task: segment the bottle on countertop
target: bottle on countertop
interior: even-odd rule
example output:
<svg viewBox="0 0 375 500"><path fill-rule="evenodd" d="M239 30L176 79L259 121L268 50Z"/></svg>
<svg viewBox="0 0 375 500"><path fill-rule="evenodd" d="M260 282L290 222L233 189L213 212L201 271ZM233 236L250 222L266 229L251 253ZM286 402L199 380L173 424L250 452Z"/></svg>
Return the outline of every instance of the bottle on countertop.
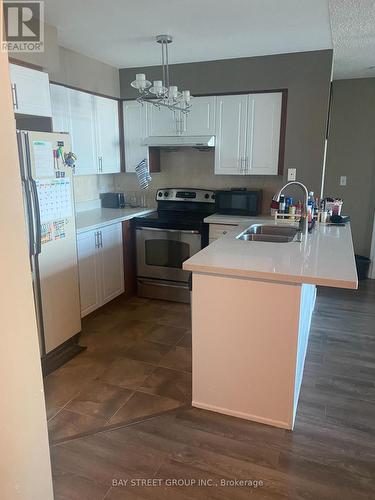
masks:
<svg viewBox="0 0 375 500"><path fill-rule="evenodd" d="M279 213L285 213L285 196L283 195L280 196L279 205Z"/></svg>
<svg viewBox="0 0 375 500"><path fill-rule="evenodd" d="M310 191L309 193L308 200L308 222L311 223L313 219L314 206L315 202L314 197L314 192Z"/></svg>
<svg viewBox="0 0 375 500"><path fill-rule="evenodd" d="M289 197L288 196L285 200L285 211L284 211L287 215L289 212L289 207L293 205L293 198Z"/></svg>

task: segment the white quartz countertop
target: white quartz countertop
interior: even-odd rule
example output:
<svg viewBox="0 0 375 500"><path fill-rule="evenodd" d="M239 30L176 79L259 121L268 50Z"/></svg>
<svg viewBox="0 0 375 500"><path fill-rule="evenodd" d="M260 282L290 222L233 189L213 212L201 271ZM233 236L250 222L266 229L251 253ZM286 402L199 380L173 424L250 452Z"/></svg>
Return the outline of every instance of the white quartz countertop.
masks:
<svg viewBox="0 0 375 500"><path fill-rule="evenodd" d="M156 210L152 208L127 208L121 209L100 208L76 213L76 230L77 234L90 230L99 228L111 224L124 221L139 216L154 212Z"/></svg>
<svg viewBox="0 0 375 500"><path fill-rule="evenodd" d="M304 283L342 288L356 289L358 285L350 223L344 226L322 225L316 225L312 232L302 238L302 242L278 243L239 240L235 238L249 226L256 223L277 224L287 224L283 222L276 222L270 217L256 217L241 225L232 229L223 237L217 240L183 263L183 268L193 272L252 278L257 279L295 283Z"/></svg>
<svg viewBox="0 0 375 500"><path fill-rule="evenodd" d="M225 215L216 213L209 216L204 219L204 222L210 224L217 224L238 225L250 223L253 219L254 221L254 217L248 216Z"/></svg>

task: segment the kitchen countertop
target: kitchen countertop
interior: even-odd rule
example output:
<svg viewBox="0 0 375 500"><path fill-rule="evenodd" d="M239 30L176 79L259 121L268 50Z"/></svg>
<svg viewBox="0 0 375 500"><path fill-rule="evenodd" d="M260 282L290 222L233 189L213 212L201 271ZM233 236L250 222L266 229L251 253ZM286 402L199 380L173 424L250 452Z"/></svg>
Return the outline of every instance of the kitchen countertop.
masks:
<svg viewBox="0 0 375 500"><path fill-rule="evenodd" d="M193 272L239 277L243 277L274 281L296 283L303 283L343 288L356 289L358 285L350 223L343 226L317 225L307 237L303 237L302 242L278 243L247 241L235 239L239 234L252 224L258 223L275 224L287 224L283 222L277 222L271 217L254 217L243 224L230 230L225 236L217 240L184 262L183 268Z"/></svg>
<svg viewBox="0 0 375 500"><path fill-rule="evenodd" d="M248 216L226 215L216 213L209 216L204 219L204 223L215 224L222 224L233 225L250 224L254 217Z"/></svg>
<svg viewBox="0 0 375 500"><path fill-rule="evenodd" d="M101 208L79 212L76 213L76 230L77 234L90 230L99 228L111 224L131 219L135 217L145 215L153 212L157 209L151 208L129 208L119 209Z"/></svg>

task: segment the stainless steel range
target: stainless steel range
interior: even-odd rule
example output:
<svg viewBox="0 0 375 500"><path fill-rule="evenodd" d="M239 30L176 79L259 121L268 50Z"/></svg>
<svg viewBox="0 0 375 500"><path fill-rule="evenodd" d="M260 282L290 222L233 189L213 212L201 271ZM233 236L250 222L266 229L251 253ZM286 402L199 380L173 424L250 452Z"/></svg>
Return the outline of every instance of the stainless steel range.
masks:
<svg viewBox="0 0 375 500"><path fill-rule="evenodd" d="M199 189L168 188L158 190L156 194L157 204L157 212L141 217L135 218L137 257L137 275L138 295L145 297L163 299L186 303L190 301L189 284L190 273L181 269L183 262L199 251L208 244L208 225L203 222L205 217L215 212L215 196L214 191Z"/></svg>

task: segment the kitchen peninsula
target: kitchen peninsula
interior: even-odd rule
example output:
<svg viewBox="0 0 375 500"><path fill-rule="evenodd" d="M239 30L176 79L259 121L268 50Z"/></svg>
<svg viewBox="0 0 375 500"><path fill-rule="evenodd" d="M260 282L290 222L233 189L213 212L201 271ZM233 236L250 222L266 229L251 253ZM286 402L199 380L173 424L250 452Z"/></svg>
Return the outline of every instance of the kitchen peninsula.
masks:
<svg viewBox="0 0 375 500"><path fill-rule="evenodd" d="M319 225L300 241L296 238L284 243L265 241L248 241L237 238L252 225L281 226L287 223L276 222L271 218L261 218L257 217L245 226L239 226L186 261L183 268L193 273L192 304L193 368L193 406L287 429L293 429L302 377L311 321L316 295L316 285L355 289L358 285L350 226Z"/></svg>

